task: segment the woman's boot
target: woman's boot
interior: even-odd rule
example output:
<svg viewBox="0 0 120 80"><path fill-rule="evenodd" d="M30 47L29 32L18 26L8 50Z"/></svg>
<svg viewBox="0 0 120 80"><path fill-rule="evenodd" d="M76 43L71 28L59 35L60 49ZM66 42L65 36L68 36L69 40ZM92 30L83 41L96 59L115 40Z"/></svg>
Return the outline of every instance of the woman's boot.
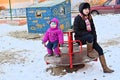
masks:
<svg viewBox="0 0 120 80"><path fill-rule="evenodd" d="M93 48L93 43L88 43L87 41L87 56L90 58L94 59L96 57L94 56L95 50Z"/></svg>
<svg viewBox="0 0 120 80"><path fill-rule="evenodd" d="M103 69L104 74L105 73L111 73L115 71L113 70L111 70L111 69L107 67L106 61L104 55L100 55L102 56L99 56L99 59Z"/></svg>

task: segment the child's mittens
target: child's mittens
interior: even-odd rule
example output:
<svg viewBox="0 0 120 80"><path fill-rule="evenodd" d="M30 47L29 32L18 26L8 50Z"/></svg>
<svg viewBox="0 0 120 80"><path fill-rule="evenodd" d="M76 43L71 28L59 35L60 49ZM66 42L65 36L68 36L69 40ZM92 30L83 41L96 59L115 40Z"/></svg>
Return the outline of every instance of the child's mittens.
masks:
<svg viewBox="0 0 120 80"><path fill-rule="evenodd" d="M43 40L42 43L43 44L44 44Z"/></svg>
<svg viewBox="0 0 120 80"><path fill-rule="evenodd" d="M46 47L45 41L44 43L42 40L42 44Z"/></svg>

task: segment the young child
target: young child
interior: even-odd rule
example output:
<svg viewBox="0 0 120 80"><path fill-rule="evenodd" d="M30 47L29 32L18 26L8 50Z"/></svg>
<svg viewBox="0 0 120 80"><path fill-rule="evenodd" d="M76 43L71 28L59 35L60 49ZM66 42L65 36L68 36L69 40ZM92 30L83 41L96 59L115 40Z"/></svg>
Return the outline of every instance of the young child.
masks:
<svg viewBox="0 0 120 80"><path fill-rule="evenodd" d="M50 27L46 32L42 40L42 43L47 47L48 55L49 56L53 56L53 51L55 53L56 57L60 57L59 47L59 43L61 46L64 42L63 38L63 34L62 29L61 31L58 27L59 23L59 20L57 18L53 18L50 22L49 25L50 23ZM48 40L48 44L47 45L45 44Z"/></svg>

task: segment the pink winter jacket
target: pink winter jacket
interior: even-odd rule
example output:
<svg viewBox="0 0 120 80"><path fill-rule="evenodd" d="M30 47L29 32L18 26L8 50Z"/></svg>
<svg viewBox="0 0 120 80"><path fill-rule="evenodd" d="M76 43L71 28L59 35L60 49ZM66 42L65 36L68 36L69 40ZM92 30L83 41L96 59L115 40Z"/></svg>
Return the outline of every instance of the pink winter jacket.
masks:
<svg viewBox="0 0 120 80"><path fill-rule="evenodd" d="M57 27L53 29L53 28L50 27L46 32L42 40L44 43L48 41L53 42L57 40L58 40L60 44L63 44L64 42L62 29L61 31L58 27L59 22L57 18L53 18L50 22L51 23L52 22L56 22L57 26Z"/></svg>

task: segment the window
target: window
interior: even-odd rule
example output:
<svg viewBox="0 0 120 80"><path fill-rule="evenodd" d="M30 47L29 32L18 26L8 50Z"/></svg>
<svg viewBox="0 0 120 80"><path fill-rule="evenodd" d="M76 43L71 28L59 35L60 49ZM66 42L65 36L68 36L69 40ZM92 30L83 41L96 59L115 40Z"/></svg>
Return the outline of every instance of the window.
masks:
<svg viewBox="0 0 120 80"><path fill-rule="evenodd" d="M120 4L120 0L117 0L117 4Z"/></svg>
<svg viewBox="0 0 120 80"><path fill-rule="evenodd" d="M65 15L65 9L62 5L60 8L60 15Z"/></svg>
<svg viewBox="0 0 120 80"><path fill-rule="evenodd" d="M36 17L38 17L42 18L42 12L40 11L36 11Z"/></svg>
<svg viewBox="0 0 120 80"><path fill-rule="evenodd" d="M111 5L115 5L115 0L113 0L108 4Z"/></svg>
<svg viewBox="0 0 120 80"><path fill-rule="evenodd" d="M113 0L107 0L104 4L104 6L106 6Z"/></svg>

